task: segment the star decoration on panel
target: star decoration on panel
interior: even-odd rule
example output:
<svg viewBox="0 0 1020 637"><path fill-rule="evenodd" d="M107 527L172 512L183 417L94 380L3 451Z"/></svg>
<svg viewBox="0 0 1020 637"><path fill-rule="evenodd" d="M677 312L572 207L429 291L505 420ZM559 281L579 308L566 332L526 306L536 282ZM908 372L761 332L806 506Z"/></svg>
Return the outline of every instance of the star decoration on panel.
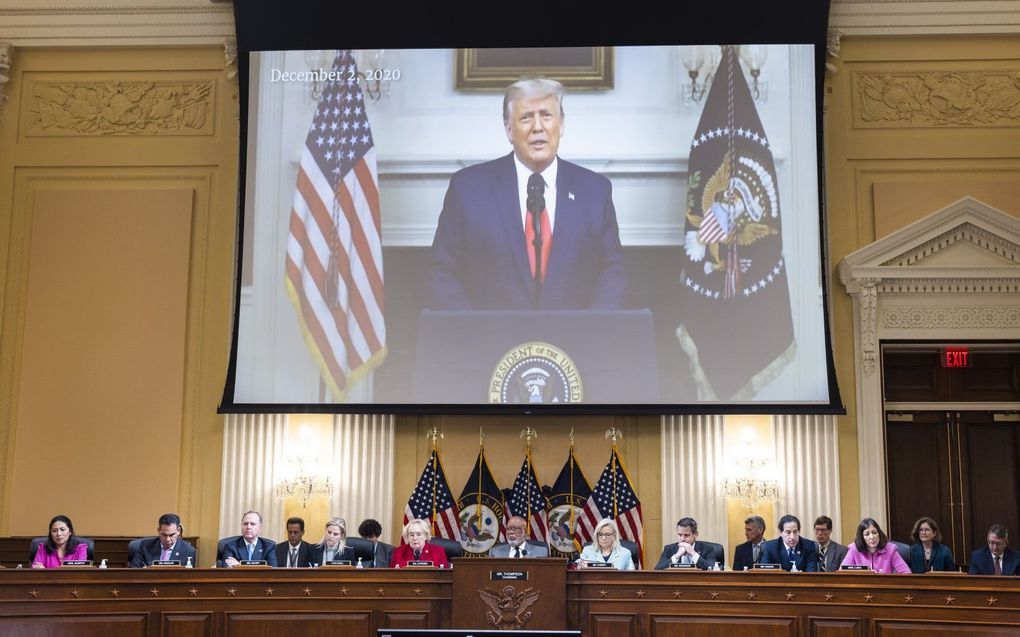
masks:
<svg viewBox="0 0 1020 637"><path fill-rule="evenodd" d="M229 596L236 596L237 591L238 590L234 588L230 588L226 590Z"/></svg>
<svg viewBox="0 0 1020 637"><path fill-rule="evenodd" d="M909 594L905 596L905 603L909 604L912 603L912 602L914 598L912 595Z"/></svg>
<svg viewBox="0 0 1020 637"><path fill-rule="evenodd" d="M159 593L159 589L158 588L154 588L149 591L154 597L158 597Z"/></svg>
<svg viewBox="0 0 1020 637"><path fill-rule="evenodd" d="M955 602L956 598L956 597L949 595L950 596L946 596L946 605L951 605Z"/></svg>
<svg viewBox="0 0 1020 637"><path fill-rule="evenodd" d="M867 603L871 603L874 598L873 594L869 593L865 595L865 602Z"/></svg>
<svg viewBox="0 0 1020 637"><path fill-rule="evenodd" d="M311 596L311 589L308 587L306 587L302 589L302 590L306 596Z"/></svg>
<svg viewBox="0 0 1020 637"><path fill-rule="evenodd" d="M266 587L265 592L266 592L266 596L272 596L274 593L275 588L274 590L272 587Z"/></svg>
<svg viewBox="0 0 1020 637"><path fill-rule="evenodd" d="M348 591L350 590L346 587L341 587L338 593L342 596L348 596Z"/></svg>
<svg viewBox="0 0 1020 637"><path fill-rule="evenodd" d="M189 594L193 597L197 597L199 592L198 589L193 587L189 589Z"/></svg>
<svg viewBox="0 0 1020 637"><path fill-rule="evenodd" d="M792 600L795 598L795 594L791 592L787 592L786 595L787 602L788 601Z"/></svg>

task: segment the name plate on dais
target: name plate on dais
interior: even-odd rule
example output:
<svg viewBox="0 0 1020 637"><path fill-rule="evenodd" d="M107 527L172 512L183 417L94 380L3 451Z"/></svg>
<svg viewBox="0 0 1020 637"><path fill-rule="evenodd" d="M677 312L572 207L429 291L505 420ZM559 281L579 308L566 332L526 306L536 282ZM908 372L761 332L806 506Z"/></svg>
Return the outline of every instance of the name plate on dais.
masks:
<svg viewBox="0 0 1020 637"><path fill-rule="evenodd" d="M423 560L414 560L406 562L408 567L434 567L434 561Z"/></svg>
<svg viewBox="0 0 1020 637"><path fill-rule="evenodd" d="M180 567L182 563L178 560L156 560L151 563L151 566L158 567Z"/></svg>
<svg viewBox="0 0 1020 637"><path fill-rule="evenodd" d="M866 565L842 565L839 570L842 571L854 571L858 572L863 571L871 571L870 567Z"/></svg>
<svg viewBox="0 0 1020 637"><path fill-rule="evenodd" d="M753 571L781 571L782 569L781 565L777 563L758 563L753 566Z"/></svg>
<svg viewBox="0 0 1020 637"><path fill-rule="evenodd" d="M238 567L255 568L269 568L266 560L240 560Z"/></svg>
<svg viewBox="0 0 1020 637"><path fill-rule="evenodd" d="M513 571L490 571L490 580L500 580L521 581L529 580L529 572Z"/></svg>
<svg viewBox="0 0 1020 637"><path fill-rule="evenodd" d="M67 560L62 563L62 567L91 567L93 564L93 562L89 560Z"/></svg>
<svg viewBox="0 0 1020 637"><path fill-rule="evenodd" d="M353 563L349 560L329 560L331 561L324 562L322 566L325 567L351 567Z"/></svg>
<svg viewBox="0 0 1020 637"><path fill-rule="evenodd" d="M615 565L613 563L598 561L586 561L586 568L615 568Z"/></svg>
<svg viewBox="0 0 1020 637"><path fill-rule="evenodd" d="M669 569L695 569L697 565L686 563L688 564L682 563L674 563L670 562Z"/></svg>

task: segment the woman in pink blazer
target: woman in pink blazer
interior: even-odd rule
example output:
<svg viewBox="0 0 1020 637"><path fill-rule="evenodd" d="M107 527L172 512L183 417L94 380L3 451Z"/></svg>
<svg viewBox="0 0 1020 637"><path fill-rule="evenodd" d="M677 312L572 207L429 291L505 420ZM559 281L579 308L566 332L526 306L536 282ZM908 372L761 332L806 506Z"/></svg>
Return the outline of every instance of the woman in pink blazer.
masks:
<svg viewBox="0 0 1020 637"><path fill-rule="evenodd" d="M58 568L67 560L87 560L87 544L76 536L74 532L73 524L69 518L63 515L57 515L51 521L49 527L49 536L46 542L39 544L38 549L32 563L32 568Z"/></svg>
<svg viewBox="0 0 1020 637"><path fill-rule="evenodd" d="M910 568L898 554L895 545L889 542L888 538L874 519L865 517L858 526L854 543L848 547L847 554L840 566L853 565L863 565L878 573L911 573Z"/></svg>

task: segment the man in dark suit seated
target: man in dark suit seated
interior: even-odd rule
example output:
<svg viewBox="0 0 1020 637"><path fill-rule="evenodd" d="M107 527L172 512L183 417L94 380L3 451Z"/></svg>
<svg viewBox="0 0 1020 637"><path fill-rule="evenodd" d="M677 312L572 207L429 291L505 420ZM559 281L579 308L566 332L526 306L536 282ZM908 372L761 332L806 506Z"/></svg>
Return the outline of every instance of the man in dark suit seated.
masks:
<svg viewBox="0 0 1020 637"><path fill-rule="evenodd" d="M818 571L823 572L833 572L839 570L840 566L848 551L848 547L831 540L831 534L833 522L830 517L823 515L817 518L814 523L814 530L818 548Z"/></svg>
<svg viewBox="0 0 1020 637"><path fill-rule="evenodd" d="M292 517L287 520L288 541L284 543L278 543L275 548L277 565L288 567L307 567L311 564L310 553L313 546L309 543L302 540L305 530L305 524L303 519L299 517Z"/></svg>
<svg viewBox="0 0 1020 637"><path fill-rule="evenodd" d="M668 568L672 565L683 565L688 564L703 570L708 570L718 564L720 569L725 565L725 559L721 545L709 542L697 541L698 527L696 520L689 517L682 517L677 524L677 530L678 542L670 544L664 546L661 556L655 566L655 570L663 570Z"/></svg>
<svg viewBox="0 0 1020 637"><path fill-rule="evenodd" d="M391 560L394 548L392 545L379 541L382 531L381 523L374 519L366 519L358 526L358 533L361 538L369 540L373 543L373 558L369 564L365 564L365 567L388 568Z"/></svg>
<svg viewBox="0 0 1020 637"><path fill-rule="evenodd" d="M433 240L428 277L430 310L517 310L624 309L628 282L624 264L610 180L576 164L560 159L557 154L565 125L562 84L548 78L517 81L506 89L503 102L503 124L513 152L500 158L464 168L452 176Z"/></svg>
<svg viewBox="0 0 1020 637"><path fill-rule="evenodd" d="M797 571L817 572L817 548L815 542L800 537L801 524L799 519L795 516L787 514L780 519L778 526L781 537L765 542L762 563L780 564L783 570L792 571L795 564Z"/></svg>
<svg viewBox="0 0 1020 637"><path fill-rule="evenodd" d="M548 547L543 544L527 541L527 522L523 517L513 516L507 520L506 529L506 536L508 541L494 545L489 552L489 557L498 558L531 558L548 557Z"/></svg>
<svg viewBox="0 0 1020 637"><path fill-rule="evenodd" d="M177 561L182 566L187 566L189 559L192 566L197 566L196 548L181 537L182 528L179 516L173 513L166 513L159 518L157 526L158 537L144 539L139 543L137 552L128 566L138 568L150 565L156 561Z"/></svg>
<svg viewBox="0 0 1020 637"><path fill-rule="evenodd" d="M744 520L746 542L738 545L735 549L734 559L732 567L734 571L750 570L756 564L761 562L765 542L764 538L765 524L764 519L759 516L750 516Z"/></svg>
<svg viewBox="0 0 1020 637"><path fill-rule="evenodd" d="M1020 551L1008 547L1008 530L1004 525L996 523L991 525L987 534L987 547L975 550L972 554L969 569L969 574L986 575L1007 575L1011 576L1020 575Z"/></svg>
<svg viewBox="0 0 1020 637"><path fill-rule="evenodd" d="M241 522L241 536L232 542L222 543L217 558L217 566L235 567L246 561L265 561L267 565L274 567L278 565L275 551L276 542L259 537L262 529L262 515L255 511L248 511L243 516Z"/></svg>

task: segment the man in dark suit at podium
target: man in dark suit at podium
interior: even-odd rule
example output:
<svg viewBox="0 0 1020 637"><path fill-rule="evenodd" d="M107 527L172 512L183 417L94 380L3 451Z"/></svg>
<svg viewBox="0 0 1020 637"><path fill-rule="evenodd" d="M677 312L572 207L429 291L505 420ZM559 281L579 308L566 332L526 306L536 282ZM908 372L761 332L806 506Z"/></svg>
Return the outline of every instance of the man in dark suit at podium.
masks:
<svg viewBox="0 0 1020 637"><path fill-rule="evenodd" d="M800 536L801 525L799 519L795 516L787 514L780 519L778 527L781 536L765 543L762 562L781 565L782 569L790 572L795 564L797 571L810 572L817 572L817 550L815 542L805 539Z"/></svg>
<svg viewBox="0 0 1020 637"><path fill-rule="evenodd" d="M262 529L262 515L255 511L248 511L243 516L241 522L241 536L231 542L222 543L217 559L217 566L235 567L246 561L265 561L268 566L276 567L277 565L274 541L259 537Z"/></svg>
<svg viewBox="0 0 1020 637"><path fill-rule="evenodd" d="M745 537L747 541L735 547L734 561L732 567L734 571L751 570L756 563L761 563L765 540L763 536L766 527L764 519L759 516L751 516L745 519Z"/></svg>
<svg viewBox="0 0 1020 637"><path fill-rule="evenodd" d="M625 306L627 282L610 182L603 176L557 157L560 139L564 131L563 86L551 79L520 80L505 90L503 112L505 132L514 150L507 156L460 170L452 176L434 238L429 267L430 310L508 310L621 309Z"/></svg>
<svg viewBox="0 0 1020 637"><path fill-rule="evenodd" d="M663 570L668 568L672 565L683 565L687 564L703 570L708 570L718 564L720 569L724 568L725 560L722 545L697 540L698 532L697 522L693 518L685 517L678 520L677 529L678 542L665 545L659 560L655 566L655 570Z"/></svg>
<svg viewBox="0 0 1020 637"><path fill-rule="evenodd" d="M287 521L288 542L278 543L275 548L277 565L285 567L306 567L310 565L312 545L303 540L305 529L304 519L298 517L291 517Z"/></svg>
<svg viewBox="0 0 1020 637"><path fill-rule="evenodd" d="M181 523L178 515L171 513L166 513L159 518L157 526L158 537L143 540L139 543L137 552L128 566L136 568L148 566L157 561L177 561L182 566L186 566L190 557L192 566L197 566L196 548L181 537Z"/></svg>
<svg viewBox="0 0 1020 637"><path fill-rule="evenodd" d="M969 570L969 574L988 575L1020 575L1020 551L1008 547L1008 530L1004 525L996 523L989 528L987 535L987 546L974 551L971 558Z"/></svg>
<svg viewBox="0 0 1020 637"><path fill-rule="evenodd" d="M531 558L548 557L548 549L547 545L527 541L527 522L523 517L513 516L507 520L506 528L506 536L508 541L494 545L489 552L489 557L496 558Z"/></svg>

